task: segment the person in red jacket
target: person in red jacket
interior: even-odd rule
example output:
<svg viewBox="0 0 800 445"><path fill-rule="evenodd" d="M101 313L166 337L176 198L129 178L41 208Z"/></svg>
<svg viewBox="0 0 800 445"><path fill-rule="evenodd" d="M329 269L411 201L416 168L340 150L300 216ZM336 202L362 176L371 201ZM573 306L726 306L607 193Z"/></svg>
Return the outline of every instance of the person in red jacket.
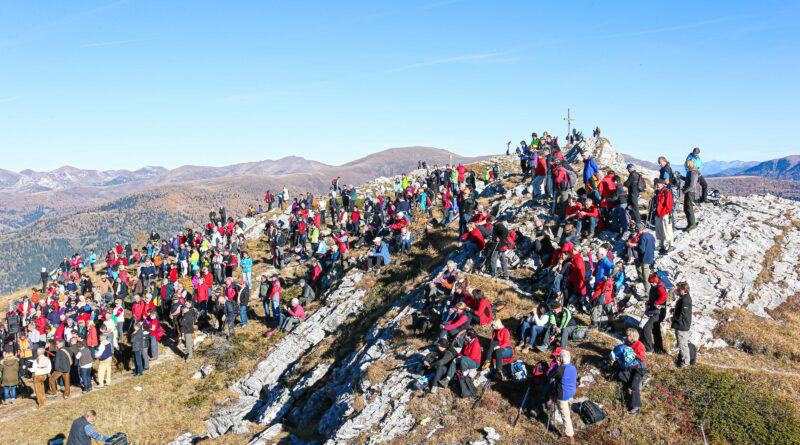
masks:
<svg viewBox="0 0 800 445"><path fill-rule="evenodd" d="M655 196L656 205L655 214L656 238L660 246L660 251L662 255L667 253L673 250L672 243L674 239L672 213L674 209L674 197L671 189L666 187L666 182L662 179L657 179L654 181L656 189Z"/></svg>
<svg viewBox="0 0 800 445"><path fill-rule="evenodd" d="M479 326L484 326L490 323L493 319L493 310L490 302L479 288L472 291L472 294L474 301L473 305L474 309L471 314L471 322L478 322Z"/></svg>
<svg viewBox="0 0 800 445"><path fill-rule="evenodd" d="M309 282L312 287L316 293L319 293L321 286L323 272L321 267L317 258L312 258L311 263L309 275Z"/></svg>
<svg viewBox="0 0 800 445"><path fill-rule="evenodd" d="M591 298L591 304L592 308L591 315L591 323L590 328L594 328L598 327L601 314L605 313L609 323L606 329L610 329L610 324L614 317L613 305L614 301L614 282L612 277L616 274L615 270L600 283L596 283L594 291Z"/></svg>
<svg viewBox="0 0 800 445"><path fill-rule="evenodd" d="M134 299L131 310L135 321L140 321L145 316L146 306L146 302L142 301L140 295L134 295Z"/></svg>
<svg viewBox="0 0 800 445"><path fill-rule="evenodd" d="M655 271L649 275L648 280L651 285L648 301L645 306L645 315L648 319L643 328L644 342L647 352L664 353L663 341L661 331L661 323L666 316L666 305L668 298L668 294L666 290L666 286Z"/></svg>
<svg viewBox="0 0 800 445"><path fill-rule="evenodd" d="M473 262L473 268L479 267L480 261L481 252L486 249L486 242L482 231L476 227L475 223L468 223L467 226L468 231L461 236L461 240L466 242L465 248L468 256Z"/></svg>
<svg viewBox="0 0 800 445"><path fill-rule="evenodd" d="M583 225L587 223L589 230L587 238L593 238L595 233L598 229L602 229L602 220L599 209L591 198L587 198L583 209L579 212L575 222L578 233L582 233Z"/></svg>
<svg viewBox="0 0 800 445"><path fill-rule="evenodd" d="M511 342L511 338L509 330L505 328L501 320L498 318L492 322L492 339L489 350L490 354L489 364L492 369L495 378L501 381L505 379L502 371L503 363L503 359L513 358L513 347Z"/></svg>
<svg viewBox="0 0 800 445"><path fill-rule="evenodd" d="M477 334L473 329L467 329L465 336L464 345L462 350L455 359L450 363L446 379L442 384L446 388L448 383L455 376L457 369L461 371L463 377L468 371L479 368L482 356L482 351Z"/></svg>
<svg viewBox="0 0 800 445"><path fill-rule="evenodd" d="M617 186L613 179L615 175L614 171L609 170L604 178L600 182L598 186L598 190L601 196L600 207L603 209L609 210L616 205L608 199L613 197L615 193Z"/></svg>
<svg viewBox="0 0 800 445"><path fill-rule="evenodd" d="M635 328L627 328L626 333L625 344L632 348L637 358L641 361L641 365L622 369L618 372L618 377L622 382L625 389L630 389L631 393L630 407L629 414L636 414L640 412L642 407L641 396L641 385L646 373L646 354L645 347L639 339L639 331Z"/></svg>
<svg viewBox="0 0 800 445"><path fill-rule="evenodd" d="M587 293L586 280L586 266L579 246L574 245L571 253L564 252L565 256L569 257L570 264L569 273L567 277L566 285L569 296L568 301L572 301L576 305L583 301Z"/></svg>
<svg viewBox="0 0 800 445"><path fill-rule="evenodd" d="M195 297L196 309L200 312L201 316L205 316L212 286L205 280L200 283L195 291ZM213 276L212 281L213 283Z"/></svg>

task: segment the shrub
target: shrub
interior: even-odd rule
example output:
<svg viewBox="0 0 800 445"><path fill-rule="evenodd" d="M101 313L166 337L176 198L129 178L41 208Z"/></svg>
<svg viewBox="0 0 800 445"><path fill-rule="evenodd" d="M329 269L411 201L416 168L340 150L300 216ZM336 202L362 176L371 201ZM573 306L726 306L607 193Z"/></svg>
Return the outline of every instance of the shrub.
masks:
<svg viewBox="0 0 800 445"><path fill-rule="evenodd" d="M796 406L791 402L769 392L769 388L749 384L731 371L720 370L701 365L697 365L690 368L661 376L666 387L673 392L684 408L692 412L694 422L703 425L708 436L712 441L736 444L800 444L800 419Z"/></svg>

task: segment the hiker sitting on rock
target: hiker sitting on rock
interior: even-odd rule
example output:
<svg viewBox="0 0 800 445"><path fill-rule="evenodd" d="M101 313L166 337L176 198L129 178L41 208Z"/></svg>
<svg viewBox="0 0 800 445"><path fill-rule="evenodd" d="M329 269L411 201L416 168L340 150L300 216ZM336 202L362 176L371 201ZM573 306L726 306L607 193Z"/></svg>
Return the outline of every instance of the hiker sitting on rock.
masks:
<svg viewBox="0 0 800 445"><path fill-rule="evenodd" d="M388 247L379 236L373 240L374 246L368 254L367 261L367 271L372 270L372 268L377 268L377 272L380 273L383 266L388 266L391 262Z"/></svg>
<svg viewBox="0 0 800 445"><path fill-rule="evenodd" d="M555 302L552 306L549 315L549 326L546 334L546 344L542 345L544 350L555 340L557 336L560 336L560 344L562 348L566 348L570 335L577 326L576 322L569 309L562 307L561 303Z"/></svg>
<svg viewBox="0 0 800 445"><path fill-rule="evenodd" d="M642 405L640 393L641 393L641 385L646 373L646 354L645 347L639 340L639 331L635 328L627 328L626 335L624 343L615 347L611 354L611 358L616 361L619 366L619 372L617 376L624 386L624 390L630 389L631 393L630 407L629 414L636 414L640 412Z"/></svg>
<svg viewBox="0 0 800 445"><path fill-rule="evenodd" d="M426 374L429 372L434 372L434 376L430 381L430 392L435 393L438 388L439 384L448 371L450 364L455 358L458 355L446 338L439 338L436 343L435 350L427 355L422 363ZM441 386L446 387L450 380L443 381Z"/></svg>
<svg viewBox="0 0 800 445"><path fill-rule="evenodd" d="M522 319L520 327L520 341L518 346L524 353L537 345L540 335L546 331L549 320L547 303L539 303L539 305Z"/></svg>

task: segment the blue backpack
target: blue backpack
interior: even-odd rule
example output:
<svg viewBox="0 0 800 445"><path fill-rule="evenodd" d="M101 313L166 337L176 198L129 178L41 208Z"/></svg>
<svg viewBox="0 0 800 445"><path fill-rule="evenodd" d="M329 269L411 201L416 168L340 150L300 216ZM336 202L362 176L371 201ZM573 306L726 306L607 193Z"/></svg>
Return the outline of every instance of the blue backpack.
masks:
<svg viewBox="0 0 800 445"><path fill-rule="evenodd" d="M664 283L665 289L668 293L672 290L673 286L673 285L669 277L669 276L668 272L659 270L657 270L656 273L657 274L660 281Z"/></svg>
<svg viewBox="0 0 800 445"><path fill-rule="evenodd" d="M511 363L511 371L513 378L514 382L525 382L527 379L527 371L525 363L520 360L518 360Z"/></svg>
<svg viewBox="0 0 800 445"><path fill-rule="evenodd" d="M615 346L611 353L611 360L616 360L623 369L638 367L644 369L644 366L642 362L635 354L633 350L630 346L624 344L620 344Z"/></svg>

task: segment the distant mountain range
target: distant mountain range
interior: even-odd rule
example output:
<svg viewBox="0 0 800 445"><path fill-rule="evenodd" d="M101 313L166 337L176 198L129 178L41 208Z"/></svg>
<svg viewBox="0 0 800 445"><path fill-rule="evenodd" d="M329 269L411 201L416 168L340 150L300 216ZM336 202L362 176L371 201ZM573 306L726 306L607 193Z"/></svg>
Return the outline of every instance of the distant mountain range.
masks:
<svg viewBox="0 0 800 445"><path fill-rule="evenodd" d="M319 194L327 191L333 178L340 176L344 183L358 185L378 177L398 174L415 169L419 160L425 160L431 165L451 162L472 162L481 158L465 158L445 150L427 147L406 147L385 150L340 166L330 166L296 157L221 167L182 167L160 172L160 177L107 186L79 186L41 193L0 193L0 199L24 201L32 197L46 196L45 204L54 199L71 199L73 208L61 207L56 209L57 215L46 215L41 209L28 216L31 220L22 227L9 229L0 235L0 258L4 259L0 274L0 292L12 291L36 281L41 266L54 267L64 257L93 248L98 249L98 254L118 241L135 241L138 246L152 229L166 235L189 226L198 227L205 222L209 209L224 205L230 214L243 215L248 206L263 202L264 193L269 189L276 192L286 186L292 196L309 191ZM0 218L8 218L6 207L3 203Z"/></svg>

